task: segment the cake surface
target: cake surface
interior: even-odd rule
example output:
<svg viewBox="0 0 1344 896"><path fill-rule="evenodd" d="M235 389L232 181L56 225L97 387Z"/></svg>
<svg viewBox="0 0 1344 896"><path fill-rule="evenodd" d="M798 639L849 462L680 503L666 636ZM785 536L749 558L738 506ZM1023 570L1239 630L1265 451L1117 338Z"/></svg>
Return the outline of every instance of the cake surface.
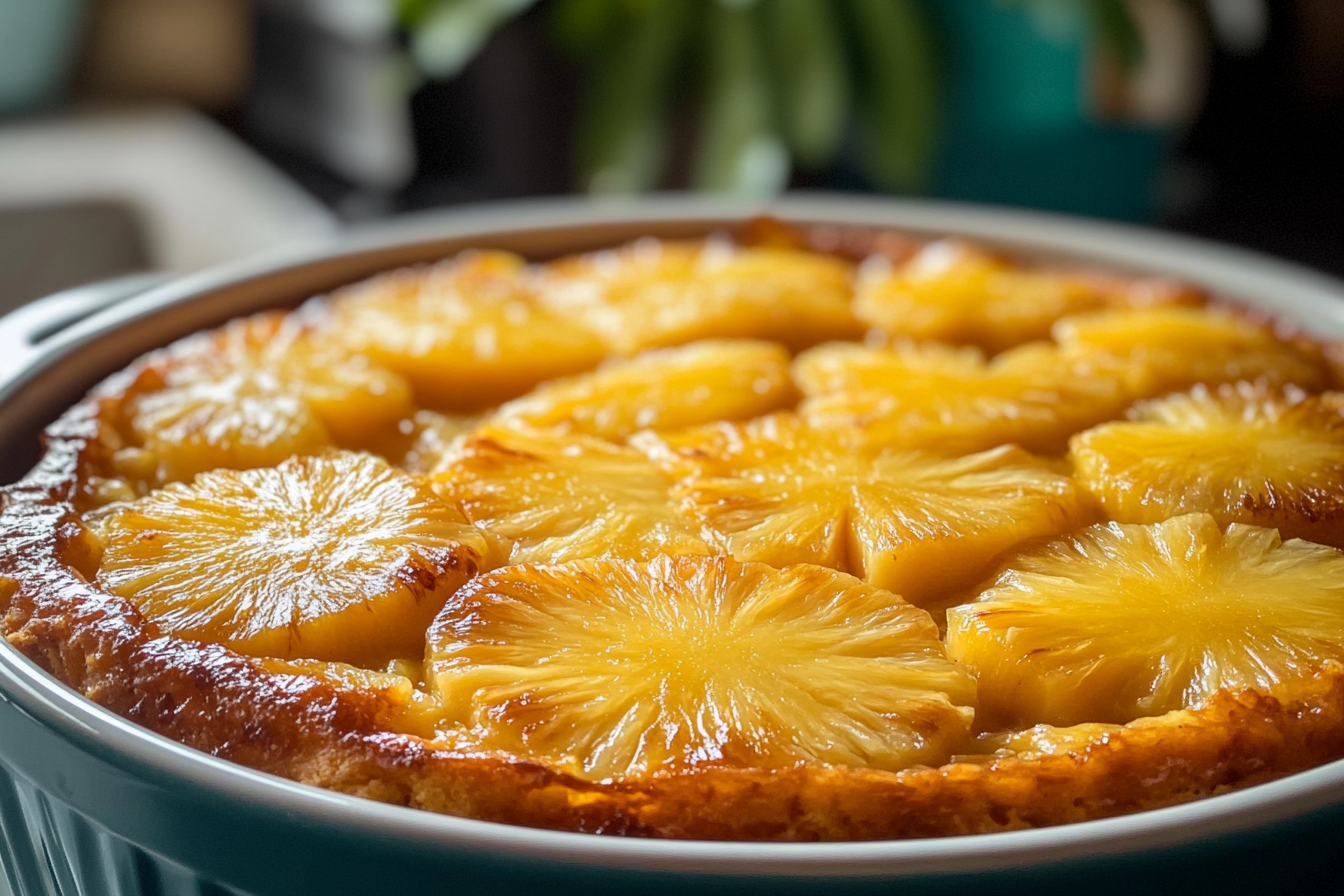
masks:
<svg viewBox="0 0 1344 896"><path fill-rule="evenodd" d="M869 233L861 253L819 251L805 230L758 222L737 234L676 243L645 239L580 256L533 262L485 247L187 337L115 373L47 429L43 460L0 504L0 632L54 676L115 713L212 755L323 788L451 815L561 830L701 840L855 840L984 833L1081 821L1165 806L1275 779L1344 756L1344 410L1329 347L1181 282L1014 259L963 241Z"/></svg>

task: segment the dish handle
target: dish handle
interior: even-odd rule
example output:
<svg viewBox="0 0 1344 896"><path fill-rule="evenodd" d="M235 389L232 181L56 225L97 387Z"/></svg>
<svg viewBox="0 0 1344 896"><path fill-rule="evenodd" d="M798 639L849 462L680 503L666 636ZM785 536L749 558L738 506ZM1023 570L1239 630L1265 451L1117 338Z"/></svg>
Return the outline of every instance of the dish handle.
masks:
<svg viewBox="0 0 1344 896"><path fill-rule="evenodd" d="M44 341L92 314L142 293L166 281L168 276L161 273L137 273L81 286L55 293L22 306L0 319L0 382L4 382L27 366Z"/></svg>

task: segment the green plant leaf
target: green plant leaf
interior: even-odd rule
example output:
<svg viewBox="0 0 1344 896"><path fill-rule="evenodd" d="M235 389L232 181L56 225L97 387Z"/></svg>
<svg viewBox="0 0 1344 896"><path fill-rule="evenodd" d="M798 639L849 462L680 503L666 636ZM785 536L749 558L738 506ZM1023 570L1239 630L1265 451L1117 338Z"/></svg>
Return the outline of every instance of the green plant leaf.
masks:
<svg viewBox="0 0 1344 896"><path fill-rule="evenodd" d="M841 142L850 112L850 81L842 35L830 0L764 0L759 4L769 74L774 88L776 115L793 156L803 167L818 168L832 160Z"/></svg>
<svg viewBox="0 0 1344 896"><path fill-rule="evenodd" d="M764 196L779 191L786 185L789 172L789 154L772 123L772 104L761 55L754 13L749 4L720 2L711 4L706 21L708 77L697 156L692 181L697 189L713 192Z"/></svg>
<svg viewBox="0 0 1344 896"><path fill-rule="evenodd" d="M879 188L905 192L919 191L928 181L936 142L941 87L931 30L918 3L913 0L846 0L845 7L851 18L862 87L859 105L862 160L867 175Z"/></svg>
<svg viewBox="0 0 1344 896"><path fill-rule="evenodd" d="M583 97L577 131L577 151L582 189L600 193L629 193L647 191L657 185L665 155L669 102L676 67L691 22L704 7L694 0L650 0L636 8L622 8L620 22L606 30L604 45L597 49Z"/></svg>

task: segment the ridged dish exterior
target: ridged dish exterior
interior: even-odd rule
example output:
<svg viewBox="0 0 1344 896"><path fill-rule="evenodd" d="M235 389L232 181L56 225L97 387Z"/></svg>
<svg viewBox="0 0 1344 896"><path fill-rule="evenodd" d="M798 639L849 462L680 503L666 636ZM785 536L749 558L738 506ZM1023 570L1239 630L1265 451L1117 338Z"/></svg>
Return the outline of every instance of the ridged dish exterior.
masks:
<svg viewBox="0 0 1344 896"><path fill-rule="evenodd" d="M33 783L7 762L0 761L0 840L4 851L0 858L4 873L0 880L0 896L186 896L242 896L244 892L208 881L195 871L152 853L86 816L52 790ZM21 727L32 721L21 717L13 705L0 699L0 760L6 759L15 739L26 736Z"/></svg>
<svg viewBox="0 0 1344 896"><path fill-rule="evenodd" d="M139 896L149 893L178 896L243 896L241 891L208 882L193 871L154 855L92 822L62 802L20 778L8 774L0 766L0 830L6 850L5 863L6 881L14 896Z"/></svg>

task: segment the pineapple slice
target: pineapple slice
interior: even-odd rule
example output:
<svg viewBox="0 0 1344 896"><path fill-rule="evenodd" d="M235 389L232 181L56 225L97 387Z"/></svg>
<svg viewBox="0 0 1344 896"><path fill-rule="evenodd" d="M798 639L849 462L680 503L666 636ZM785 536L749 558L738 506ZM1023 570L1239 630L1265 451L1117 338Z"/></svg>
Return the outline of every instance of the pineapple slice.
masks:
<svg viewBox="0 0 1344 896"><path fill-rule="evenodd" d="M1344 548L1344 393L1307 396L1296 390L1276 390L1243 383L1222 386L1212 393L1205 387L1134 406L1130 421L1106 424L1073 437L1070 451L1076 479L1095 494L1110 518L1127 523L1155 523L1176 515L1197 511L1209 513L1223 526L1235 521L1278 529L1285 538L1300 538Z"/></svg>
<svg viewBox="0 0 1344 896"><path fill-rule="evenodd" d="M341 447L362 447L365 441L411 415L414 410L410 383L402 376L373 362L364 354L350 352L339 343L323 339L319 305L312 310L304 309L290 315L262 315L254 318L239 331L224 328L227 343L223 355L230 369L272 370L278 380L308 405Z"/></svg>
<svg viewBox="0 0 1344 896"><path fill-rule="evenodd" d="M456 503L471 522L512 543L510 563L554 563L606 555L630 559L647 559L660 554L711 553L693 523L679 516L669 496L669 483L660 470L639 452L594 438L514 427L485 427L466 439L434 475L443 495Z"/></svg>
<svg viewBox="0 0 1344 896"><path fill-rule="evenodd" d="M1076 364L1050 345L1034 344L1019 347L987 361L977 349L901 344L893 348L837 344L816 347L796 358L793 377L806 397L798 411L810 424L823 428L858 428L874 443L963 454L1013 442L1042 453L1063 453L1071 434L1120 414L1129 401L1119 378L1091 371L1084 375Z"/></svg>
<svg viewBox="0 0 1344 896"><path fill-rule="evenodd" d="M140 445L119 451L114 460L117 473L151 487L188 480L199 473L216 469L250 469L275 465L292 456L318 453L333 445L329 433L307 403L285 387L271 371L253 369L191 379L131 396L125 405L131 429Z"/></svg>
<svg viewBox="0 0 1344 896"><path fill-rule="evenodd" d="M861 334L863 328L850 312L852 265L838 258L779 248L739 248L726 241L666 242L646 238L619 249L556 260L543 268L541 291L546 302L563 315L576 317L604 336L612 350L628 356L646 348L675 345L706 338L758 338L782 342L794 349Z"/></svg>
<svg viewBox="0 0 1344 896"><path fill-rule="evenodd" d="M947 661L930 616L890 594L828 569L802 565L783 570L719 557L663 556L646 563L626 561L577 561L562 566L512 566L475 580L447 604L429 632L428 666L449 722L459 724L462 743L544 761L585 780L600 780L711 768L789 769L801 763L895 769L921 764L938 765L965 743L973 715L974 683L965 671Z"/></svg>
<svg viewBox="0 0 1344 896"><path fill-rule="evenodd" d="M927 244L907 262L898 266L879 256L860 267L853 310L862 321L890 333L918 339L975 345L992 354L1019 344L1048 337L1052 323L1063 315L1114 306L1141 306L1200 303L1203 297L1194 289L1174 281L1153 278L1132 280L1080 271L1026 269L961 241L943 240Z"/></svg>
<svg viewBox="0 0 1344 896"><path fill-rule="evenodd" d="M422 648L424 631L449 594L486 565L490 552L486 538L435 495L427 481L395 470L376 457L350 452L290 459L274 468L204 473L189 484L174 483L129 504L110 506L94 525L105 549L96 581L113 593L129 599L165 632L185 638L222 643L242 653L286 659L303 658L379 666L396 656L415 656Z"/></svg>
<svg viewBox="0 0 1344 896"><path fill-rule="evenodd" d="M737 425L724 424L661 439L645 432L635 442L679 479L672 493L735 558L781 566L797 563L819 564L857 575L920 606L930 606L982 578L994 556L1025 539L1058 533L1091 520L1094 511L1086 492L1018 447L1008 446L957 459L867 446L806 427L795 418L779 415Z"/></svg>
<svg viewBox="0 0 1344 896"><path fill-rule="evenodd" d="M127 450L117 460L120 469L152 485L186 480L198 473L217 468L246 469L276 464L293 455L319 453L334 442L348 446L358 445L372 434L390 428L413 410L409 384L398 375L314 337L302 316L268 313L232 322L215 332L183 341L150 364L125 400L123 414L140 447Z"/></svg>
<svg viewBox="0 0 1344 896"><path fill-rule="evenodd" d="M1330 370L1319 348L1302 339L1281 339L1268 324L1226 310L1169 307L1146 309L1104 311L1067 317L1057 322L1052 332L1063 353L1104 375L1121 375L1132 398L1146 398L1186 389L1200 382L1211 385L1240 381L1261 381L1270 385L1292 384L1312 392L1329 387Z"/></svg>
<svg viewBox="0 0 1344 896"><path fill-rule="evenodd" d="M504 252L469 252L433 267L402 270L339 291L329 301L331 336L409 379L419 402L443 411L477 411L521 395L541 381L594 368L606 354L602 340L566 316L558 316L541 307L530 289L523 259Z"/></svg>
<svg viewBox="0 0 1344 896"><path fill-rule="evenodd" d="M1068 538L1026 551L1011 559L998 579L973 603L950 609L946 642L950 657L977 670L983 727L1068 726L1085 722L1119 723L1205 703L1221 689L1269 691L1281 683L1301 677L1327 660L1344 661L1344 552L1300 540L1283 542L1274 530L1234 523L1223 532L1209 514L1188 514L1153 525L1098 524Z"/></svg>
<svg viewBox="0 0 1344 896"><path fill-rule="evenodd" d="M705 340L682 347L647 352L632 359L609 362L596 372L545 384L532 393L501 407L496 418L504 422L517 421L538 428L562 426L567 430L619 441L639 430L679 428L724 419L742 419L777 410L795 397L789 374L790 354L780 344L750 340Z"/></svg>

